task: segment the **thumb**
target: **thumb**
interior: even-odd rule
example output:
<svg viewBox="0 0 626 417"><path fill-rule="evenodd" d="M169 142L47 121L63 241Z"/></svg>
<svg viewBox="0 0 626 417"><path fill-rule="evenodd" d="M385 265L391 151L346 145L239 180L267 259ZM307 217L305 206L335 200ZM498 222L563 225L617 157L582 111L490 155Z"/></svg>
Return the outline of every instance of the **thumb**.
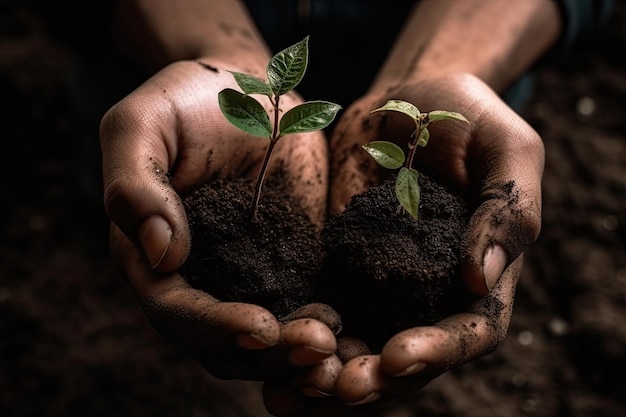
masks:
<svg viewBox="0 0 626 417"><path fill-rule="evenodd" d="M536 240L540 229L540 206L528 199L521 196L523 192L513 181L503 184L494 184L483 189L482 196L488 196L474 213L471 218L467 229L464 235L461 249L462 255L461 274L468 289L473 293L480 296L486 295L493 287L507 267L529 246Z"/></svg>
<svg viewBox="0 0 626 417"><path fill-rule="evenodd" d="M100 134L103 164L104 194L104 203L108 216L132 242L141 246L148 263L153 270L160 272L173 272L181 266L189 251L191 238L183 205L178 194L171 185L168 175L169 169L169 159L168 146L161 137L159 132L142 122L138 107L122 103L109 110L101 122Z"/></svg>

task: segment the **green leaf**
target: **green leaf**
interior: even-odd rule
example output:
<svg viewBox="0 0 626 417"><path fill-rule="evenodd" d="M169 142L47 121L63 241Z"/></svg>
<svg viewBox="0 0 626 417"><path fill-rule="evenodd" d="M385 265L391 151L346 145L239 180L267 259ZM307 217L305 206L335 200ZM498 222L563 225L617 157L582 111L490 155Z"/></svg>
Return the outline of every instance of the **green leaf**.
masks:
<svg viewBox="0 0 626 417"><path fill-rule="evenodd" d="M395 192L398 199L403 208L416 220L418 217L418 210L420 198L420 191L418 181L419 174L416 169L403 167L400 170L396 179L395 188Z"/></svg>
<svg viewBox="0 0 626 417"><path fill-rule="evenodd" d="M469 123L469 121L461 114L456 112L452 112L439 110L435 110L428 113L429 118L429 122L432 122L444 120L457 120Z"/></svg>
<svg viewBox="0 0 626 417"><path fill-rule="evenodd" d="M267 72L269 83L275 95L282 95L292 90L299 84L303 77L307 67L308 59L308 36L301 41L281 51L272 57L267 67Z"/></svg>
<svg viewBox="0 0 626 417"><path fill-rule="evenodd" d="M299 105L291 109L284 114L280 121L280 134L283 136L288 134L309 132L323 129L329 125L334 119L341 107L334 103L323 101L311 101Z"/></svg>
<svg viewBox="0 0 626 417"><path fill-rule="evenodd" d="M264 108L257 100L245 94L233 89L228 88L221 91L218 95L218 100L220 108L227 120L236 127L251 135L270 138L272 133L272 128L269 117Z"/></svg>
<svg viewBox="0 0 626 417"><path fill-rule="evenodd" d="M418 146L425 147L428 143L430 135L430 134L427 128L423 128L420 133L420 135L416 143Z"/></svg>
<svg viewBox="0 0 626 417"><path fill-rule="evenodd" d="M271 98L272 92L270 85L262 80L258 78L248 74L233 71L229 71L233 76L235 80L239 86L245 94L263 94Z"/></svg>
<svg viewBox="0 0 626 417"><path fill-rule="evenodd" d="M396 169L401 167L404 163L405 159L405 155L402 149L396 144L386 141L373 141L361 146L365 150L382 166L389 169Z"/></svg>
<svg viewBox="0 0 626 417"><path fill-rule="evenodd" d="M403 113L407 115L413 119L417 124L417 118L419 117L420 113L417 107L410 103L402 100L389 100L385 105L379 108L372 110L371 113L382 111L395 111Z"/></svg>

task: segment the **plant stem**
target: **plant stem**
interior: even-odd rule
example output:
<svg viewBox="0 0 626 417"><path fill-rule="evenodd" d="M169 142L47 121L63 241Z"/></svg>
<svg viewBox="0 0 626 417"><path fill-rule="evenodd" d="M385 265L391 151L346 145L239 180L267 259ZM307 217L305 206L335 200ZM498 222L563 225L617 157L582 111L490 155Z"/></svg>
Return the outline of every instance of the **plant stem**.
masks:
<svg viewBox="0 0 626 417"><path fill-rule="evenodd" d="M260 170L258 176L256 183L253 197L250 209L251 211L251 219L253 222L256 221L256 217L258 209L258 204L263 182L265 177L273 149L276 143L276 140L272 139L269 144Z"/></svg>
<svg viewBox="0 0 626 417"><path fill-rule="evenodd" d="M250 208L252 222L255 222L258 210L259 200L263 183L265 178L270 159L274 148L279 138L278 126L279 116L278 117L279 109L279 96L276 96L272 103L274 107L274 119L272 135L270 142L266 151L265 156L256 181L254 193Z"/></svg>
<svg viewBox="0 0 626 417"><path fill-rule="evenodd" d="M422 131L424 127L422 127L421 121L422 120L418 121L415 133L415 137L414 141L409 144L409 151L405 166L408 168L411 168L417 146L417 141L418 141Z"/></svg>

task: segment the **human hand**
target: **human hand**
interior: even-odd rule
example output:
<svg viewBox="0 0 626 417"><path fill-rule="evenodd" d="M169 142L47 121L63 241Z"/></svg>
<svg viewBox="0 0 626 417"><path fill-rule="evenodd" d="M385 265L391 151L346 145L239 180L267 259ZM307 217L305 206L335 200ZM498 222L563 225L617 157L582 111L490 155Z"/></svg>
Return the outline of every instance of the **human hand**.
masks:
<svg viewBox="0 0 626 417"><path fill-rule="evenodd" d="M282 324L268 311L260 306L238 302L221 302L208 294L192 288L178 272L190 249L190 233L180 196L203 182L219 178L256 177L268 141L250 137L228 123L219 110L217 93L226 87L238 88L229 72L189 61L181 61L166 67L110 109L102 120L100 133L103 158L104 202L106 210L112 221L110 242L113 259L119 264L145 313L154 327L166 337L183 344L213 376L225 379L263 380L293 372L301 367L320 363L334 352L336 343L332 328L339 320L330 310L309 307ZM295 135L276 145L272 166L282 166L296 198L300 200L315 224L322 225L326 210L327 188L327 150L323 134L316 132L305 135ZM302 101L296 94L282 96L283 111ZM254 69L229 66L230 70L254 73Z"/></svg>
<svg viewBox="0 0 626 417"><path fill-rule="evenodd" d="M359 145L374 140L407 140L415 125L407 117L390 112L370 114L371 110L381 107L389 99L405 100L414 104L422 111L443 110L459 112L469 120L469 124L454 122L439 122L428 126L432 137L427 147L419 149L415 156L415 168L435 173L454 189L466 192L477 204L462 243L462 262L460 274L469 290L481 298L462 308L464 312L447 318L431 326L408 329L397 334L386 343L379 355L358 355L347 362L337 377L336 392L338 399L345 404L369 403L379 399L392 399L422 387L443 372L491 352L505 336L510 319L515 287L522 265L522 252L536 239L540 229L541 209L541 181L544 157L543 145L537 133L513 111L483 82L470 74L448 74L429 78L406 80L396 85L379 86L347 109L339 121L331 140L331 209L334 214L340 213L353 195L379 183L386 174Z"/></svg>
<svg viewBox="0 0 626 417"><path fill-rule="evenodd" d="M511 316L515 289L523 263L521 254L504 272L488 295L465 307L465 312L446 318L431 326L414 328L398 333L388 341L380 354L375 354L360 340L338 336L337 353L309 371L307 377L315 376L321 382L315 386L327 389L315 395L310 391L305 393L296 387L299 380L288 379L266 382L264 388L264 399L267 409L276 417L379 417L394 406L396 401L410 399L411 395L448 370L490 353L505 336Z"/></svg>

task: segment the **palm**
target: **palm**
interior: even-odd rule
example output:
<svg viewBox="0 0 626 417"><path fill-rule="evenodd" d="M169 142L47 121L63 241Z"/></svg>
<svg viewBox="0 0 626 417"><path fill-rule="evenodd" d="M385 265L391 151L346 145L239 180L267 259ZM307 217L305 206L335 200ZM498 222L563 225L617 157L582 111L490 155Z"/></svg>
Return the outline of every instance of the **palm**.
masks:
<svg viewBox="0 0 626 417"><path fill-rule="evenodd" d="M360 145L372 140L391 140L405 149L415 126L409 117L393 112L369 113L391 99L405 100L415 105L423 112L438 110L454 111L463 114L471 124L448 121L435 123L430 126L431 138L427 147L416 150L414 166L417 170L430 171L448 182L449 186L465 190L473 184L480 185L484 172L475 168L496 155L489 152L501 152L511 144L509 131L517 134L532 130L523 126L523 121L510 109L486 86L475 79L460 78L453 81L442 79L425 82L404 84L392 90L386 90L384 94L369 94L346 110L331 140L331 207L335 213L340 212L352 195L363 191L373 184L378 183L387 172L372 163L371 157L360 149Z"/></svg>

